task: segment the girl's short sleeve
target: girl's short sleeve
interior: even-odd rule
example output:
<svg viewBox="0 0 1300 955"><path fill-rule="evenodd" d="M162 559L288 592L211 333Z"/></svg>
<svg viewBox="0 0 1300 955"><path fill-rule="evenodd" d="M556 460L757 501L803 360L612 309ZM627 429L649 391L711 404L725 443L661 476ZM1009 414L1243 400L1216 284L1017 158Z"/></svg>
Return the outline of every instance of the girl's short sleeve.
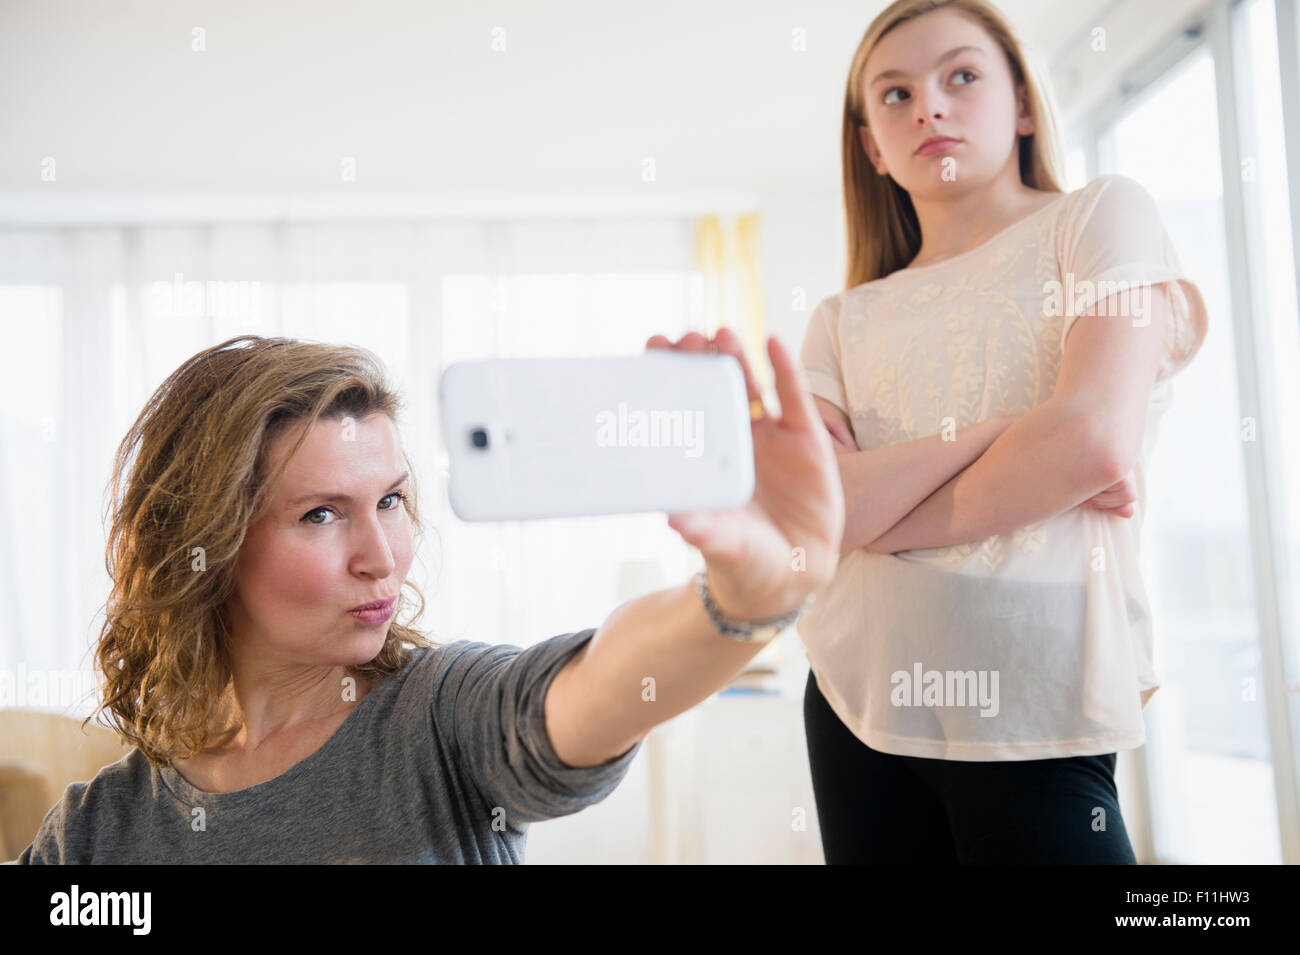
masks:
<svg viewBox="0 0 1300 955"><path fill-rule="evenodd" d="M811 393L825 399L849 415L841 361L841 352L839 340L839 318L841 294L823 300L814 311L805 333L800 353L800 362L807 376Z"/></svg>
<svg viewBox="0 0 1300 955"><path fill-rule="evenodd" d="M1164 296L1170 318L1165 329L1165 352L1156 381L1168 378L1187 365L1200 348L1206 335L1207 313L1198 287L1184 275L1173 244L1160 217L1155 201L1140 183L1124 175L1100 176L1085 187L1067 219L1062 239L1061 260L1065 314L1060 343L1061 350L1075 318L1115 293L1127 291L1139 296L1131 308L1140 306L1143 293Z"/></svg>

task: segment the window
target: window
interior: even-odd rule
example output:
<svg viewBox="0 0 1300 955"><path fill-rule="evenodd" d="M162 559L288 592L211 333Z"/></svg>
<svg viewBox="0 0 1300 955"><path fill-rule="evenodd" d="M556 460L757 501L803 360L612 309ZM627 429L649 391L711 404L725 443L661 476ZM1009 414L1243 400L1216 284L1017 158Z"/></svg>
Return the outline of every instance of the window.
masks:
<svg viewBox="0 0 1300 955"><path fill-rule="evenodd" d="M1298 376L1300 364L1291 237L1286 196L1275 32L1271 0L1248 0L1230 10L1238 103L1219 102L1216 68L1226 69L1203 43L1113 118L1098 136L1099 172L1120 172L1141 181L1157 201L1185 271L1201 288L1211 319L1201 354L1174 380L1174 403L1162 423L1149 474L1149 509L1143 533L1143 570L1157 623L1155 664L1163 687L1147 709L1149 789L1156 854L1161 861L1177 863L1277 863L1282 862L1262 651L1277 641L1261 624L1255 573L1278 574L1277 586L1300 587L1294 575L1300 531L1273 487L1266 502L1248 484L1249 441L1267 441L1269 454L1293 488L1300 475ZM1226 178L1235 203L1240 175L1254 348L1240 337L1239 292L1229 283L1231 264L1218 109L1233 109L1240 141L1228 144L1242 159ZM1269 532L1285 536L1289 562L1260 560L1270 544L1252 532L1252 504L1279 521ZM1240 396L1260 388L1260 410L1243 411ZM1238 380L1238 367L1260 367L1250 381ZM1282 621L1282 632L1294 648L1294 622Z"/></svg>

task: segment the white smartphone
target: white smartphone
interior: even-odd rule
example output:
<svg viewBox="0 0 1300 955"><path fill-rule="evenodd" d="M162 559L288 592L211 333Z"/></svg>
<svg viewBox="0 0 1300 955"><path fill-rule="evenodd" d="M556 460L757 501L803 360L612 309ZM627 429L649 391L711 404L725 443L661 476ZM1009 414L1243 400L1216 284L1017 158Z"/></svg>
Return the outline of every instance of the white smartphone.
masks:
<svg viewBox="0 0 1300 955"><path fill-rule="evenodd" d="M448 454L450 503L455 514L464 521L496 521L659 511L670 512L743 507L754 491L754 463L748 399L741 364L731 355L652 350L631 356L499 359L453 363L444 369L440 383L442 437Z"/></svg>

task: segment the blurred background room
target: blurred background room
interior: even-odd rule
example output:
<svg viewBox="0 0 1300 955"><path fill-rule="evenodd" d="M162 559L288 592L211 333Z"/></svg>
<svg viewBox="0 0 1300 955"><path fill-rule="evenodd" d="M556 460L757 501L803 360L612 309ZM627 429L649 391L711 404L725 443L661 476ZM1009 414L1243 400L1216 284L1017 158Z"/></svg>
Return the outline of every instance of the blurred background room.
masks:
<svg viewBox="0 0 1300 955"><path fill-rule="evenodd" d="M845 257L839 138L848 61L883 2L662 1L652 4L481 2L174 0L0 0L0 329L6 361L0 400L0 781L22 777L46 787L4 823L0 859L17 856L66 784L117 758L110 747L64 757L63 717L90 714L91 654L107 592L102 511L113 452L147 397L189 355L243 332L361 344L381 357L408 401L402 432L418 469L429 536L416 564L432 637L524 645L597 625L622 601L684 581L701 563L659 514L484 524L461 523L448 507L437 403L439 371L457 359L639 353L650 335L736 328L771 386L760 343L772 333L796 355L813 308L843 288ZM1300 324L1296 309L1295 176L1300 173L1300 89L1296 0L1005 0L1000 4L1034 53L1057 103L1070 191L1111 171L1135 178L1156 198L1186 273L1200 285L1211 319L1202 357L1179 376L1151 466L1142 560L1158 626L1155 663L1163 686L1146 710L1148 745L1119 755L1120 803L1141 863L1299 863ZM768 645L736 685L653 731L621 787L592 809L531 827L529 863L822 863L801 705L808 664L795 635Z"/></svg>

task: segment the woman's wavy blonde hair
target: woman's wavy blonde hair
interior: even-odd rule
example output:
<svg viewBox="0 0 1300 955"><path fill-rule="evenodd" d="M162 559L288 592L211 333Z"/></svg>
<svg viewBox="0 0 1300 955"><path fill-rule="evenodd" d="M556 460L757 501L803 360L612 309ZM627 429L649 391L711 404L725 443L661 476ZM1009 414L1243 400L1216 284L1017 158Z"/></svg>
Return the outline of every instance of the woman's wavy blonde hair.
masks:
<svg viewBox="0 0 1300 955"><path fill-rule="evenodd" d="M1024 85L1036 132L1019 138L1019 168L1023 184L1050 192L1062 192L1061 146L1054 110L1013 29L998 8L983 0L896 0L872 21L852 59L846 89L842 134L842 163L847 232L847 263L846 288L853 288L901 269L916 256L921 244L920 226L909 194L889 176L879 176L862 149L858 128L867 125L864 75L867 59L883 36L901 24L935 10L950 9L965 15L987 31L1005 52L1015 83Z"/></svg>
<svg viewBox="0 0 1300 955"><path fill-rule="evenodd" d="M246 533L270 504L270 490L317 421L386 414L396 427L403 402L387 382L381 362L366 349L245 334L194 355L170 375L153 394L117 449L111 480L111 522L105 560L112 585L95 655L103 703L88 720L106 711L109 725L159 767L202 750L221 715L232 674L224 606L234 589L234 568ZM413 627L426 607L418 586L404 580L384 647L370 663L346 669L351 676L392 674L410 660L412 648L438 646ZM417 543L421 532L414 468L403 450L409 474L406 507ZM268 447L280 435L297 432L297 438L272 475L266 473ZM406 589L414 593L416 612L407 624L397 622L409 605Z"/></svg>

